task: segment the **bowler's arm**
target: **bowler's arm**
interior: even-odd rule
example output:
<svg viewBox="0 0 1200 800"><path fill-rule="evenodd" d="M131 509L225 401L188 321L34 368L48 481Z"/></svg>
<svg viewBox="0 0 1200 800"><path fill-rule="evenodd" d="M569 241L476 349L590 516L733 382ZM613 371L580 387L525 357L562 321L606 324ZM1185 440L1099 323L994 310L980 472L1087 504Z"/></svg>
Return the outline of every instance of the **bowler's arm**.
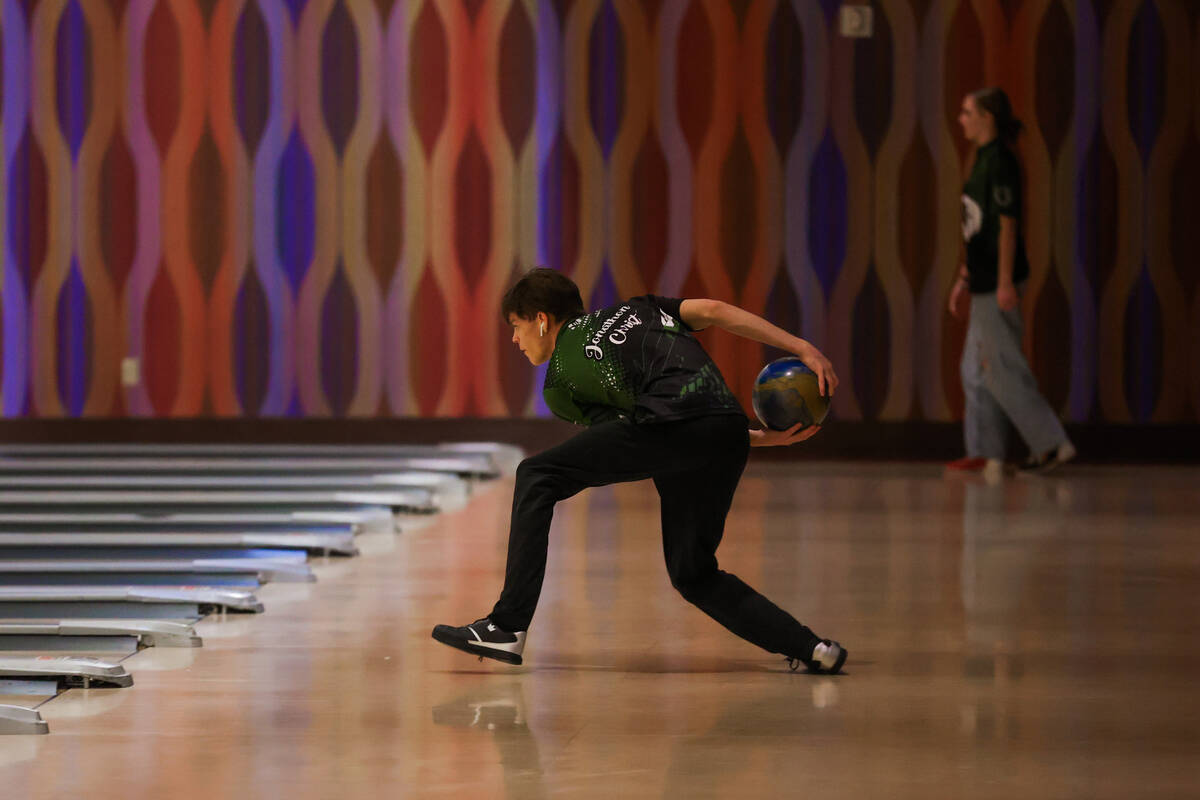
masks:
<svg viewBox="0 0 1200 800"><path fill-rule="evenodd" d="M789 333L759 316L737 306L717 300L707 299L684 299L680 307L680 315L685 323L694 330L701 330L713 325L749 339L795 354L817 374L821 394L832 396L838 380L830 361L812 344ZM786 431L762 430L749 430L751 446L789 445L800 442L816 434L820 428L816 425L805 427L800 423Z"/></svg>
<svg viewBox="0 0 1200 800"><path fill-rule="evenodd" d="M805 340L791 334L763 318L744 309L722 301L709 299L684 299L680 307L680 314L684 322L694 330L701 330L710 326L715 326L752 340L795 354L817 374L820 392L824 395L832 396L838 383L838 379L831 363L815 346Z"/></svg>

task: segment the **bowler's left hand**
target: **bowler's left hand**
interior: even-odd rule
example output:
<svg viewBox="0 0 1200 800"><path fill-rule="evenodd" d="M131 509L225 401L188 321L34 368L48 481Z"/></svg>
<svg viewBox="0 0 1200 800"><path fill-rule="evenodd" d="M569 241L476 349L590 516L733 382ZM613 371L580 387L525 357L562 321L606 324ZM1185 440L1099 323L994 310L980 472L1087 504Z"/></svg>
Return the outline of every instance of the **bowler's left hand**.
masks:
<svg viewBox="0 0 1200 800"><path fill-rule="evenodd" d="M767 429L749 431L751 447L784 446L795 444L807 440L819 432L820 426L814 424L804 428L802 423L798 423L787 430L782 431Z"/></svg>

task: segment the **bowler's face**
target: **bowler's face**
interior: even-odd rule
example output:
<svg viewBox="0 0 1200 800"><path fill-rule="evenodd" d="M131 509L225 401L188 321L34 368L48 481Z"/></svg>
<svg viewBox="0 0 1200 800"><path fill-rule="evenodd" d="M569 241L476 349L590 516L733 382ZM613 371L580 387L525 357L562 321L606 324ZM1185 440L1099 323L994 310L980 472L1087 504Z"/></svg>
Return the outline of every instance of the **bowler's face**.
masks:
<svg viewBox="0 0 1200 800"><path fill-rule="evenodd" d="M540 313L531 319L524 319L511 312L507 319L513 331L512 341L520 348L533 365L539 365L547 362L552 354L554 347L554 342L549 329L548 321L545 315Z"/></svg>

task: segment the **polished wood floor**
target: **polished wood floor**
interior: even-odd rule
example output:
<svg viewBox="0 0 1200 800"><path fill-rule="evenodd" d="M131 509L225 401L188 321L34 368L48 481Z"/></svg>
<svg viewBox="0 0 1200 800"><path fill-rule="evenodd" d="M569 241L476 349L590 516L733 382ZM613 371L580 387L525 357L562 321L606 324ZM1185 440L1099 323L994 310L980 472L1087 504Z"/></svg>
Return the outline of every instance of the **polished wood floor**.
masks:
<svg viewBox="0 0 1200 800"><path fill-rule="evenodd" d="M225 798L536 797L1103 798L1200 797L1200 468L1073 468L1056 477L991 484L945 478L935 466L906 464L756 464L746 474L719 554L723 565L824 635L838 638L851 650L846 676L791 674L783 662L733 637L674 594L662 566L657 499L648 483L590 491L558 507L546 587L521 668L479 662L428 638L435 622L465 623L487 613L501 581L511 483L486 488L463 512L434 519L421 530L370 540L364 557L322 564L318 584L265 587L265 615L203 621L204 649L143 651L126 662L137 683L125 690L73 690L41 706L50 736L0 738L0 796L7 798Z"/></svg>

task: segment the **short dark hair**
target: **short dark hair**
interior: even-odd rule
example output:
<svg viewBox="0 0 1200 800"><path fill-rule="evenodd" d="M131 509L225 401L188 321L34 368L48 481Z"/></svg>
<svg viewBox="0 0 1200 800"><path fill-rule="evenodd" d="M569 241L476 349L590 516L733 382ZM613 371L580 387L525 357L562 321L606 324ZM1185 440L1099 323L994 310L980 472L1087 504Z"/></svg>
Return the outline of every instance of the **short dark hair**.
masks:
<svg viewBox="0 0 1200 800"><path fill-rule="evenodd" d="M987 87L971 93L977 107L991 114L994 120L998 136L1007 144L1013 144L1024 127L1022 122L1014 116L1013 110L1009 99L1005 91L998 87Z"/></svg>
<svg viewBox="0 0 1200 800"><path fill-rule="evenodd" d="M585 311L578 287L572 280L554 269L539 267L530 270L511 287L502 299L501 312L503 319L507 322L511 313L522 319L533 319L538 312L544 312L561 322L582 315Z"/></svg>

